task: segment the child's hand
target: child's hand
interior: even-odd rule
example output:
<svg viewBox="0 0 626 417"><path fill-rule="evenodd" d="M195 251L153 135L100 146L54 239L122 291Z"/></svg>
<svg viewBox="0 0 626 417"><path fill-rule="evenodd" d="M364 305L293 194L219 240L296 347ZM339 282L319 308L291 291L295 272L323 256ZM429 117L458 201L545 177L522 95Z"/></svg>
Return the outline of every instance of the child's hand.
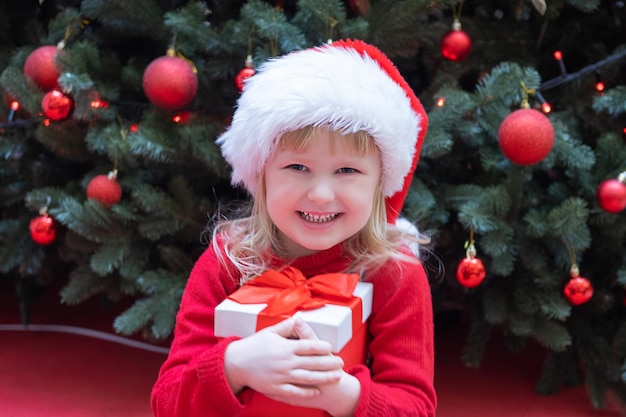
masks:
<svg viewBox="0 0 626 417"><path fill-rule="evenodd" d="M290 318L273 326L264 329L246 338L232 342L226 350L225 359L226 376L234 392L238 392L246 386L271 398L288 402L288 399L309 398L319 394L319 386L336 383L342 375L343 360L339 357L332 355L330 343L319 340L311 328L303 320Z"/></svg>

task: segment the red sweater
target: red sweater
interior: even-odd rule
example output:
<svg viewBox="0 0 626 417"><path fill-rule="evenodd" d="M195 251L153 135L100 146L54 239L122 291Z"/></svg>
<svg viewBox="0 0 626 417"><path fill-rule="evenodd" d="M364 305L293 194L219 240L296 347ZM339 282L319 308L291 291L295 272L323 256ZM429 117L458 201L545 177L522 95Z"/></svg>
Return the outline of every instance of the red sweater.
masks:
<svg viewBox="0 0 626 417"><path fill-rule="evenodd" d="M429 285L423 266L409 263L390 263L364 279L374 284L373 310L368 322L370 366L361 365L345 370L360 380L361 393L354 417L400 417L405 416L426 417L435 415L436 397L434 386L434 346L432 305ZM224 355L227 345L237 338L217 339L213 331L214 308L238 287L217 260L213 248L209 247L195 264L188 281L177 318L173 341L169 355L162 367L152 393L152 409L155 417L234 417L243 411L249 402L250 389L235 395L229 387L224 370ZM307 276L345 271L348 261L341 254L340 245L328 250L296 260L292 265L298 268Z"/></svg>

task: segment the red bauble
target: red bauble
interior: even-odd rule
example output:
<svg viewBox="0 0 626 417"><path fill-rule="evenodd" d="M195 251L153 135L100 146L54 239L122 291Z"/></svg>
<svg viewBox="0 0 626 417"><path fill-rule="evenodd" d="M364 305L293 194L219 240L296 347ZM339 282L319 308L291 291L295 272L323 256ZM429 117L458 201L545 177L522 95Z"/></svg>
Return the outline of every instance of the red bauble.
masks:
<svg viewBox="0 0 626 417"><path fill-rule="evenodd" d="M98 201L106 208L108 208L118 203L121 199L122 193L122 189L117 179L115 170L107 175L102 174L95 177L90 181L87 187L87 198Z"/></svg>
<svg viewBox="0 0 626 417"><path fill-rule="evenodd" d="M47 91L58 88L58 80L60 73L57 68L55 60L59 49L57 46L43 46L34 50L28 57L25 62L23 71L25 76L30 79L42 89L42 90Z"/></svg>
<svg viewBox="0 0 626 417"><path fill-rule="evenodd" d="M33 241L41 245L48 245L56 240L57 230L56 222L48 214L43 214L30 220L29 228L30 234Z"/></svg>
<svg viewBox="0 0 626 417"><path fill-rule="evenodd" d="M474 257L465 257L459 264L457 268L456 275L457 280L463 287L472 288L478 286L484 279L486 275L486 271L482 261L478 258Z"/></svg>
<svg viewBox="0 0 626 417"><path fill-rule="evenodd" d="M143 89L149 101L155 106L163 110L170 111L179 109L186 106L191 103L197 93L198 83L198 79L193 67L189 62L182 58L167 55L156 59L149 64L143 75Z"/></svg>
<svg viewBox="0 0 626 417"><path fill-rule="evenodd" d="M44 115L52 120L57 121L66 119L74 106L72 99L57 90L52 90L45 94L41 103Z"/></svg>
<svg viewBox="0 0 626 417"><path fill-rule="evenodd" d="M254 68L245 67L239 72L235 78L235 84L238 90L238 91L242 92L244 87L244 83L247 78L252 77L255 73L256 72Z"/></svg>
<svg viewBox="0 0 626 417"><path fill-rule="evenodd" d="M470 54L472 47L472 41L468 34L462 30L459 22L455 21L451 30L444 34L440 43L440 49L444 58L456 62L465 60Z"/></svg>
<svg viewBox="0 0 626 417"><path fill-rule="evenodd" d="M588 279L580 276L573 276L569 281L564 288L564 294L570 303L576 306L583 304L590 300L592 297L594 292L593 287Z"/></svg>
<svg viewBox="0 0 626 417"><path fill-rule="evenodd" d="M507 116L499 127L498 138L500 147L505 156L514 163L522 165L531 165L539 162L545 158L551 151L554 144L554 129L550 121L544 114L537 110L531 109L518 109Z"/></svg>
<svg viewBox="0 0 626 417"><path fill-rule="evenodd" d="M602 182L598 188L596 193L597 201L601 208L606 211L612 213L618 213L626 208L626 184L616 179L609 179Z"/></svg>

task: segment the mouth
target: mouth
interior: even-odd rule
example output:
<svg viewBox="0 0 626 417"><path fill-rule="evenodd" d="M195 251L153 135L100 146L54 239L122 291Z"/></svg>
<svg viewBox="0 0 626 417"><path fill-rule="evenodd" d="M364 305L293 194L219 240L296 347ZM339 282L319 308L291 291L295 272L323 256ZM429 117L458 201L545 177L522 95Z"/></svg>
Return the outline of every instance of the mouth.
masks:
<svg viewBox="0 0 626 417"><path fill-rule="evenodd" d="M336 213L323 215L318 215L300 211L298 213L300 217L309 222L316 223L324 223L329 222L335 219L340 216L340 213Z"/></svg>

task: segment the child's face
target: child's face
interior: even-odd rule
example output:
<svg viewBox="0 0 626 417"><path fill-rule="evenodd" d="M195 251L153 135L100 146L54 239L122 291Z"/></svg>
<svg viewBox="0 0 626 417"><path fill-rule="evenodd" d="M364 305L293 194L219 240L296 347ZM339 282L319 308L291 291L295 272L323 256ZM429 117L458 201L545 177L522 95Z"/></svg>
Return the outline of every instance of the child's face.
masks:
<svg viewBox="0 0 626 417"><path fill-rule="evenodd" d="M274 155L267 163L265 169L266 200L269 216L279 230L279 238L286 249L288 257L299 257L330 248L356 234L365 226L372 212L374 197L379 185L381 170L380 154L377 150L366 154L359 153L355 148L350 137L343 137L338 133L319 128L313 135L311 145L300 151L278 148Z"/></svg>

